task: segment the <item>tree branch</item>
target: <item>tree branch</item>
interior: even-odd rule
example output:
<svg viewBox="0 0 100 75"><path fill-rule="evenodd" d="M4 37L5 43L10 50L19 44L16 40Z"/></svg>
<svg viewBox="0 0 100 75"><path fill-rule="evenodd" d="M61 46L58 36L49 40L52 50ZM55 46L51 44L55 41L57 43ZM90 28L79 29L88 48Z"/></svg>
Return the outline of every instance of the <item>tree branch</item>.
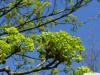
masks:
<svg viewBox="0 0 100 75"><path fill-rule="evenodd" d="M9 55L5 58L7 59L10 58L10 57L18 52L15 51L13 52Z"/></svg>
<svg viewBox="0 0 100 75"><path fill-rule="evenodd" d="M48 15L44 16L41 16L39 19L41 19L42 18L46 18L52 16L54 16L61 13L66 11L69 10L69 12L65 14L64 14L59 17L47 22L45 22L37 26L30 28L18 31L20 32L24 32L27 31L38 28L42 26L44 26L52 22L54 22L60 19L65 17L70 14L76 11L76 10L89 3L92 1L94 0L91 0L87 2L87 3L82 5L82 4L84 0L81 0L75 4L72 9L73 10L69 9L65 9L57 13L52 13ZM35 18L33 19L28 21L23 24L22 25L26 25L25 24L35 20L36 20L39 18ZM1 33L0 36L7 34L5 33ZM20 25L18 25L17 28L20 28L21 25Z"/></svg>
<svg viewBox="0 0 100 75"><path fill-rule="evenodd" d="M86 4L82 5L82 4L84 0L82 0L77 3L75 5L72 10L69 10L71 11L67 13L62 15L62 16L59 17L47 22L42 23L41 25L35 26L35 27L23 30L19 31L22 32L28 31L34 29L35 29L48 24L52 22L54 22L65 17L74 12L81 7L85 5ZM92 1L93 0L90 0L88 3Z"/></svg>
<svg viewBox="0 0 100 75"><path fill-rule="evenodd" d="M3 67L5 68L1 68L0 71L1 72L5 72L9 75L11 75L11 72L9 68L7 67Z"/></svg>
<svg viewBox="0 0 100 75"><path fill-rule="evenodd" d="M9 10L5 10L0 16L1 17L5 15L11 11L15 8L20 4L22 0L21 0L17 3L11 8Z"/></svg>
<svg viewBox="0 0 100 75"><path fill-rule="evenodd" d="M28 55L16 54L17 55L25 57L32 59L38 60L42 60L41 59L28 56Z"/></svg>
<svg viewBox="0 0 100 75"><path fill-rule="evenodd" d="M57 65L60 63L56 63L54 66L50 67L52 65L57 61L55 60L45 66L40 68L33 69L28 71L22 72L12 72L12 75L22 75L29 74L35 72L37 72L43 70L47 70L57 67Z"/></svg>

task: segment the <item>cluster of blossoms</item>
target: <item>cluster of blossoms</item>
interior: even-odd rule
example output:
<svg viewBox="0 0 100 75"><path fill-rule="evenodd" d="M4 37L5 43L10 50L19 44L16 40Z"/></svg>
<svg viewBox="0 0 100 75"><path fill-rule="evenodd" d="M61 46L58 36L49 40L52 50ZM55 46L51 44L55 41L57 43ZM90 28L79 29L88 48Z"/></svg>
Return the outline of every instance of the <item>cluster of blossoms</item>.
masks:
<svg viewBox="0 0 100 75"><path fill-rule="evenodd" d="M66 32L62 31L58 32L42 32L42 34L38 35L37 41L38 49L38 53L39 51L40 55L44 55L44 57L51 58L52 58L60 62L65 62L63 61L72 62L72 60L74 60L78 62L82 60L82 56L81 53L84 49L84 46L82 46L81 42L79 37L75 37L70 35Z"/></svg>
<svg viewBox="0 0 100 75"><path fill-rule="evenodd" d="M24 52L28 50L33 50L34 48L33 40L29 38L24 36L23 34L19 33L20 32L16 29L18 28L12 27L8 27L10 28L5 28L5 33L6 31L7 35L3 36L0 37L0 62L1 64L3 60L4 62L4 60L7 56L8 55L13 52Z"/></svg>

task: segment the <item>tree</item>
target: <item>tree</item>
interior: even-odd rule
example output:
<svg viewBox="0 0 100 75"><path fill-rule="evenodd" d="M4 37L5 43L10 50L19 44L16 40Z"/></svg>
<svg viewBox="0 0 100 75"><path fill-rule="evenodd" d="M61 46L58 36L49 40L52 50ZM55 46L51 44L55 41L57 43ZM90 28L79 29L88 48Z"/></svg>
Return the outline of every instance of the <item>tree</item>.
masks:
<svg viewBox="0 0 100 75"><path fill-rule="evenodd" d="M57 66L61 64L66 65L68 68L74 62L72 61L80 62L82 59L82 53L84 49L84 47L81 43L81 41L79 37L72 36L66 32L65 31L53 32L49 32L49 29L54 26L62 24L72 24L73 27L72 30L75 30L79 24L77 21L77 19L72 13L91 2L93 0L58 0L60 1L54 0L1 0L0 3L0 28L0 72L5 73L9 75L21 75L30 74L44 70L56 69L57 72ZM12 64L6 64L12 60L13 66L10 65ZM61 7L59 7L60 3L61 2L63 3ZM35 61L35 67L34 64L33 64Z"/></svg>

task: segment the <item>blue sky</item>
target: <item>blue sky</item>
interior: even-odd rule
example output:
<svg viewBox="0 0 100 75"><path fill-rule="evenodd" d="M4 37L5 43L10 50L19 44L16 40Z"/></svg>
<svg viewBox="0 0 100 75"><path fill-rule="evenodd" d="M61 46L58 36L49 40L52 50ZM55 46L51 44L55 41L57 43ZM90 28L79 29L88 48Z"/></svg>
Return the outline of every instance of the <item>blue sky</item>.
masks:
<svg viewBox="0 0 100 75"><path fill-rule="evenodd" d="M87 23L82 26L78 28L77 32L72 32L71 30L71 26L69 25L61 25L55 26L49 30L54 32L56 32L60 30L63 30L69 32L71 35L78 36L81 38L82 42L82 43L85 47L86 48L84 52L84 54L89 54L92 52L94 52L96 55L99 54L100 50L99 46L100 48L100 24L99 26L100 22L100 16L98 17L99 12L100 14L100 10L99 6L100 8L100 3L99 3L95 0L93 1L87 5L81 8L75 12L73 13L76 17L77 15L78 20L82 22L86 22ZM90 62L90 60L91 56L89 55L88 56L88 58L84 59L83 62L79 63L73 63L72 67L81 66L79 65L84 65L88 66L88 64L86 63ZM96 72L100 72L100 59L99 61L100 56L98 55L93 61L96 67L95 70ZM63 72L59 72L58 75L67 75ZM60 69L64 67L61 65L57 67L60 68ZM42 75L48 75L48 72L47 72ZM43 74L41 72L40 71L39 75ZM61 4L58 6L62 8Z"/></svg>
<svg viewBox="0 0 100 75"><path fill-rule="evenodd" d="M96 55L98 53L99 55L100 49L99 46L100 48L100 17L98 17L98 13L100 13L100 9L99 6L100 8L100 3L97 3L96 0L95 0L93 1L86 6L85 6L81 8L72 14L76 15L79 21L86 22L86 24L85 24L81 27L78 28L77 32L71 32L71 26L69 25L60 25L51 29L51 31L59 31L59 29L69 32L71 34L76 36L80 36L83 44L85 46L86 50L85 49L84 54L88 54L86 53L90 54L92 52L91 50L92 48ZM95 72L100 72L100 59L99 61L100 56L98 55L96 58L95 60L94 58L94 64L97 64L94 66L96 66L95 70L97 71ZM83 62L78 64L74 63L74 66L84 65L88 65L87 62L90 62L90 55L88 55L88 58L83 61ZM57 75L66 75L66 74L61 72ZM92 43L95 45L90 44ZM61 65L60 68L62 67ZM93 20L90 20L91 19Z"/></svg>
<svg viewBox="0 0 100 75"><path fill-rule="evenodd" d="M100 47L99 49L100 45L100 38L99 40L100 36L100 24L99 26L100 22L100 18L98 17L97 19L97 15L100 11L100 7L99 9L100 5L100 3L97 3L96 0L93 1L86 6L85 6L81 8L72 14L76 15L79 21L88 22L82 26L78 28L77 32L72 32L71 30L71 26L69 25L59 25L56 27L50 29L50 31L57 31L62 30L66 31L75 36L77 36L81 37L82 42L86 49L84 52L84 54L88 54L87 53L89 54L91 51L92 47L95 49L92 49L96 52L94 53L99 53L100 51ZM100 72L100 68L98 67L100 67L100 63L99 58L100 56L98 56L94 63L98 64L97 65L96 72ZM85 59L84 62L78 64L74 63L73 63L72 67L73 66L88 65L85 63L89 62L89 59L87 62L87 59ZM61 72L59 72L58 75L66 75L65 73ZM94 17L93 18L95 17L96 18L91 21L89 21L90 18ZM93 40L94 44L95 45L90 45L90 44ZM62 68L63 66L61 65L57 68ZM9 62L7 63L12 65L11 62ZM48 73L44 74L47 75L47 74ZM58 6L61 7L63 6ZM41 73L39 74L41 75Z"/></svg>

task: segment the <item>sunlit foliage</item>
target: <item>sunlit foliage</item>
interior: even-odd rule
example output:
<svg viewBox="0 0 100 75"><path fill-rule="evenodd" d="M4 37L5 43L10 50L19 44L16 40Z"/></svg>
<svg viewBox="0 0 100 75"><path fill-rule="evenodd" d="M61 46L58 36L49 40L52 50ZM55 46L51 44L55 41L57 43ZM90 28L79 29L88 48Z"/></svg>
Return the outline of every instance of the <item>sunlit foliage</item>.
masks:
<svg viewBox="0 0 100 75"><path fill-rule="evenodd" d="M38 35L37 41L38 49L38 53L39 51L40 55L44 55L46 59L52 58L59 61L59 62L63 62L67 61L69 63L73 61L71 60L76 60L78 62L82 60L82 56L81 54L84 49L84 48L81 44L80 38L78 37L74 37L70 35L66 32L62 31L58 32L44 32L40 35Z"/></svg>
<svg viewBox="0 0 100 75"><path fill-rule="evenodd" d="M7 56L8 55L13 52L17 53L18 52L25 52L27 50L34 50L34 47L33 40L29 38L24 36L25 35L20 34L16 28L12 27L8 28L5 28L5 32L8 34L5 36L0 37L1 38L0 43L0 59L1 57L0 61L4 60Z"/></svg>
<svg viewBox="0 0 100 75"><path fill-rule="evenodd" d="M83 57L82 53L85 49L81 42L81 41L80 37L73 36L69 34L69 33L62 30L61 32L59 29L59 32L50 32L49 30L55 26L60 25L65 25L69 24L72 25L72 29L73 31L77 29L80 25L81 27L80 23L77 18L73 13L74 12L83 6L84 6L93 0L0 0L0 72L5 72L9 75L23 75L33 73L33 75L42 70L48 70L52 69L51 73L54 74L54 75L58 73L58 65L62 64L67 66L68 68L74 62L78 62L82 61ZM8 64L12 59L13 61L13 68ZM32 62L30 61L34 61L34 63ZM12 57L11 58L11 59L8 58ZM35 67L34 65L35 62ZM61 8L60 6L61 4Z"/></svg>
<svg viewBox="0 0 100 75"><path fill-rule="evenodd" d="M91 69L86 66L82 66L77 68L76 68L74 72L74 75L84 75L84 73L88 73L93 71L89 70Z"/></svg>

